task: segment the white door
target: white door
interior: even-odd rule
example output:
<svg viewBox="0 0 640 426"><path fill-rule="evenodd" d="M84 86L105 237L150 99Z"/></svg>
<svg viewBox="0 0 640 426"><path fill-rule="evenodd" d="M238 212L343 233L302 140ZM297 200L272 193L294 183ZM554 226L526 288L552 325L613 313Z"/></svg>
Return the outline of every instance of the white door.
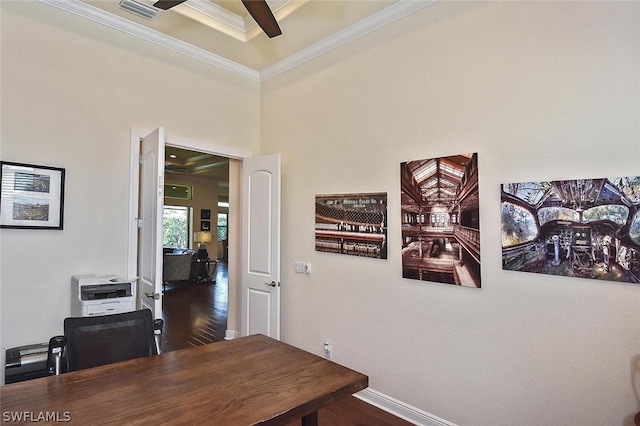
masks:
<svg viewBox="0 0 640 426"><path fill-rule="evenodd" d="M280 339L280 157L279 153L274 155L244 158L242 168L242 212L241 309L241 335L263 334L276 339Z"/></svg>
<svg viewBox="0 0 640 426"><path fill-rule="evenodd" d="M138 295L139 305L142 309L147 308L151 309L154 318L162 318L162 227L164 179L164 167L165 137L163 128L159 128L142 139L140 150L139 193L139 230L138 263L139 290Z"/></svg>

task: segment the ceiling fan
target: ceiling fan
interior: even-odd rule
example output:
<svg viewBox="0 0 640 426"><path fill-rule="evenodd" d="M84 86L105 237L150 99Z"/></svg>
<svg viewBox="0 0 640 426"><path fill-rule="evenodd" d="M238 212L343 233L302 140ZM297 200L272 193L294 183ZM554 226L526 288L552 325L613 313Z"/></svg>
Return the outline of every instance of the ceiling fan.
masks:
<svg viewBox="0 0 640 426"><path fill-rule="evenodd" d="M242 0L242 2L249 13L263 30L268 37L272 38L282 34L281 30L274 16L265 0ZM187 0L160 0L154 3L154 7L164 10L167 10L186 1Z"/></svg>

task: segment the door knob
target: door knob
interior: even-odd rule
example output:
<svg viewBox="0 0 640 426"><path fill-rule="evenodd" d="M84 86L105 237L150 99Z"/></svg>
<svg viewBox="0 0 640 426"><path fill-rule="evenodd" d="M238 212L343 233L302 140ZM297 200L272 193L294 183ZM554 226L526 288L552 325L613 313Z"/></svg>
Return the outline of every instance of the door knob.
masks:
<svg viewBox="0 0 640 426"><path fill-rule="evenodd" d="M276 287L277 285L275 281L270 282L272 283L265 283L265 285L272 287Z"/></svg>

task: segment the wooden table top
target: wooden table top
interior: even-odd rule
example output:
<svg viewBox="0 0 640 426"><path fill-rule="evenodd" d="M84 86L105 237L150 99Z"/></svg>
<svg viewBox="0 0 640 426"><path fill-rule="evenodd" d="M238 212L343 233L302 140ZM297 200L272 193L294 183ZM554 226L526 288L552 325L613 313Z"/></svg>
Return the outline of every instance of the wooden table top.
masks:
<svg viewBox="0 0 640 426"><path fill-rule="evenodd" d="M279 341L260 335L245 337L84 370L7 385L0 387L0 404L4 421L8 420L7 415L28 412L34 419L43 414L82 425L96 424L107 425L164 424L267 425L284 424L312 413L342 396L354 393L368 386L367 376Z"/></svg>

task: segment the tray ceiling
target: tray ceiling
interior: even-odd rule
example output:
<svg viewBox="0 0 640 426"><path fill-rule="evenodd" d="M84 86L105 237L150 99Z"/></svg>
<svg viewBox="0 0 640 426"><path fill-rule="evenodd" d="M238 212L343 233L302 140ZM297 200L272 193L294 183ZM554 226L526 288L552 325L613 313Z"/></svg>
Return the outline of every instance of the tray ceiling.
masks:
<svg viewBox="0 0 640 426"><path fill-rule="evenodd" d="M208 63L258 81L264 80L296 66L435 2L436 0L272 0L267 1L282 30L282 35L271 39L267 37L248 14L240 0L189 0L166 11L157 9L157 14L151 19L141 17L119 6L120 0L39 0L39 1L158 44ZM137 2L153 10L154 0L128 0Z"/></svg>

